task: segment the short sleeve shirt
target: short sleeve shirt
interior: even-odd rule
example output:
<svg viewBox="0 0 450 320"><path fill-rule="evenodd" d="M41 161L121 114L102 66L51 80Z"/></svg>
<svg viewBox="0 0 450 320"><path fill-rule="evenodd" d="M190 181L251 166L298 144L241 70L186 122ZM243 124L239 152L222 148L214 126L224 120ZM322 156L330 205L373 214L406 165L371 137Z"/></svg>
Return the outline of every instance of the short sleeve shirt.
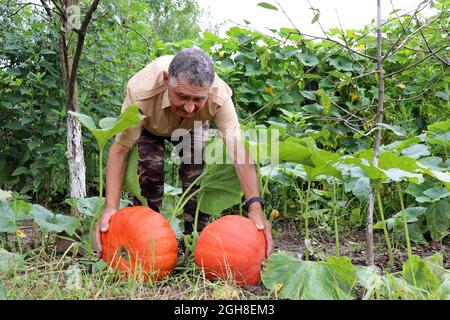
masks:
<svg viewBox="0 0 450 320"><path fill-rule="evenodd" d="M236 138L239 134L240 129L237 115L231 97L233 92L226 83L216 75L204 107L196 112L192 118L182 118L173 113L170 107L167 86L163 80L163 72L168 70L169 65L174 56L162 56L151 62L147 66L132 77L127 84L127 92L126 97L122 106L122 112L130 105L138 105L140 110L145 117L141 122L120 133L116 136L115 141L120 144L127 147L132 147L138 140L143 126L153 134L158 136L169 137L175 129L180 129L193 130L198 125L205 121L213 120L224 139Z"/></svg>

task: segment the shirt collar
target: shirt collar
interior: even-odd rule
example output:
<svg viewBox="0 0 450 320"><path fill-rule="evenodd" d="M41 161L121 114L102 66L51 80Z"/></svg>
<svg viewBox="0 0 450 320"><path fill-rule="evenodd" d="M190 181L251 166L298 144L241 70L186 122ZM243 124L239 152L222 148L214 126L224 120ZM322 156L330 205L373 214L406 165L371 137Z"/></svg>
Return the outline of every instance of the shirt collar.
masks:
<svg viewBox="0 0 450 320"><path fill-rule="evenodd" d="M163 93L161 105L161 108L164 109L168 107L170 107L170 103L168 95L168 90L166 87L166 89Z"/></svg>

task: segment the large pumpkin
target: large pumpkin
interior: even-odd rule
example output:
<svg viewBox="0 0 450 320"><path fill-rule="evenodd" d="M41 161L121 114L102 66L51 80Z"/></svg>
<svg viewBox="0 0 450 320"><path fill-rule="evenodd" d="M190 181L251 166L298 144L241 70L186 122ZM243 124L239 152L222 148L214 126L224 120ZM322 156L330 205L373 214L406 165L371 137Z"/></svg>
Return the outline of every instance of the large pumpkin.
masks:
<svg viewBox="0 0 450 320"><path fill-rule="evenodd" d="M218 219L205 227L201 233L197 241L194 256L197 267L204 269L206 277L211 280L219 279L232 279L237 285L255 285L260 281L261 263L265 259L266 245L265 237L262 231L257 230L255 223L248 218L237 215L228 215Z"/></svg>
<svg viewBox="0 0 450 320"><path fill-rule="evenodd" d="M148 281L156 281L172 273L177 260L177 243L176 236L170 225L164 217L159 213L147 207L141 206L123 208L116 212L111 218L108 231L102 234L102 243L103 247L102 256L103 260L115 270L119 270L127 277L131 277L134 279Z"/></svg>

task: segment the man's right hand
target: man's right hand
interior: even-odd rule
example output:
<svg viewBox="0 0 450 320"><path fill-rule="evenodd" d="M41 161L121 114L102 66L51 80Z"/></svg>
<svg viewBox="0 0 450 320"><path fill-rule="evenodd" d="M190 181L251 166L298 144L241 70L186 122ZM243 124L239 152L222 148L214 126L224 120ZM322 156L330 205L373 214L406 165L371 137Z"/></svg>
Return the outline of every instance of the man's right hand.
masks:
<svg viewBox="0 0 450 320"><path fill-rule="evenodd" d="M101 232L106 232L109 228L109 222L112 216L119 209L109 208L105 208L101 216L95 224L94 235L94 245L97 252L100 257L102 253Z"/></svg>

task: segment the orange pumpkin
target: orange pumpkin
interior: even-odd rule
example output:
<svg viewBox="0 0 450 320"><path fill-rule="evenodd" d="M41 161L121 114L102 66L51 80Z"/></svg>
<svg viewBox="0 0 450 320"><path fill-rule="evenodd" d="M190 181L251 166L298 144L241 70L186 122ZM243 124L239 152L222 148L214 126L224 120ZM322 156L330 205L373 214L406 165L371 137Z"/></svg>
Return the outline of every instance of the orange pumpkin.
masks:
<svg viewBox="0 0 450 320"><path fill-rule="evenodd" d="M237 215L228 215L218 219L205 227L201 233L197 241L194 256L197 267L204 269L206 277L211 280L219 279L232 279L237 285L255 285L260 281L261 266L261 262L266 259L266 241L263 232L258 230L253 221L248 218Z"/></svg>
<svg viewBox="0 0 450 320"><path fill-rule="evenodd" d="M155 281L160 279L172 273L177 260L177 243L176 236L170 225L164 217L159 213L147 207L141 206L123 208L116 212L111 218L108 231L102 234L102 243L103 247L102 256L103 260L114 269L122 272L125 277L131 277L136 280Z"/></svg>

